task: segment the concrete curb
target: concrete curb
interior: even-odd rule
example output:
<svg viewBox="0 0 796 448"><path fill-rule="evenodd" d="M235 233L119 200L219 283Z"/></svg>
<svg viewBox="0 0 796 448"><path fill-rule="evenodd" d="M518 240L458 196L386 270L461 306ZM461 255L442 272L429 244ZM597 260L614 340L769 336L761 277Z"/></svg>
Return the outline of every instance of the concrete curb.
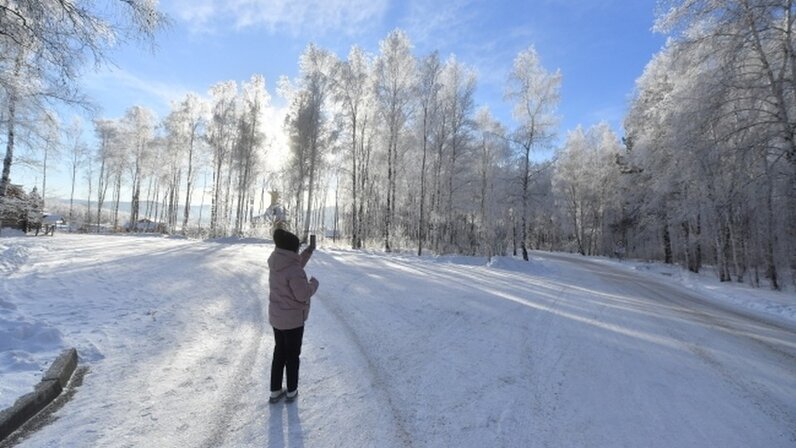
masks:
<svg viewBox="0 0 796 448"><path fill-rule="evenodd" d="M77 366L77 352L74 347L61 353L55 360L31 393L26 394L17 399L12 406L0 412L0 442L5 439L54 400L62 391L68 383Z"/></svg>

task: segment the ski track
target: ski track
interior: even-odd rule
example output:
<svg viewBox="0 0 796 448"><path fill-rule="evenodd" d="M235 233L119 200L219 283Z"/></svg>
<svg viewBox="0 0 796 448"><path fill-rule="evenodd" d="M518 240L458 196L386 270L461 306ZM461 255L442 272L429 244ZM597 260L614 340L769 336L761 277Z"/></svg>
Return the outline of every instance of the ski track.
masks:
<svg viewBox="0 0 796 448"><path fill-rule="evenodd" d="M20 446L289 446L382 446L386 447L491 446L555 447L626 446L666 447L671 446L793 446L796 439L796 338L792 329L702 301L683 288L581 258L535 252L530 263L487 266L397 255L389 256L342 250L317 251L306 270L321 282L305 332L299 400L291 404L268 405L272 335L266 317L268 244L230 244L149 238L60 235L55 238L26 238L2 252L3 295L0 311L18 312L59 329L52 350L75 344L90 371L71 402L55 413L55 421L21 442Z"/></svg>

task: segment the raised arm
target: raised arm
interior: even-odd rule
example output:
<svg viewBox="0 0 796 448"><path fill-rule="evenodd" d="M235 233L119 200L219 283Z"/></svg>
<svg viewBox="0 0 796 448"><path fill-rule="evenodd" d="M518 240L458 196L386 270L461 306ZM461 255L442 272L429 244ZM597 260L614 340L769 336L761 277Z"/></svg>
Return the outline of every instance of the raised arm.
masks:
<svg viewBox="0 0 796 448"><path fill-rule="evenodd" d="M315 248L311 246L307 246L300 254L300 259L302 268L306 266L306 265L310 259Z"/></svg>

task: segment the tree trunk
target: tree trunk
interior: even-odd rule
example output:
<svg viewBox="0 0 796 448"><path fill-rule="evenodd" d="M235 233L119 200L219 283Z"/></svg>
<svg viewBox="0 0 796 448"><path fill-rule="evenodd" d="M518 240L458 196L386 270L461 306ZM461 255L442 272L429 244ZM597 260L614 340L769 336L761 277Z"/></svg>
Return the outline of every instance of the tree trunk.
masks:
<svg viewBox="0 0 796 448"><path fill-rule="evenodd" d="M351 245L352 249L356 249L359 236L358 232L359 228L357 220L357 120L356 111L352 115L352 168L351 172L352 192L352 210L351 214L352 226ZM333 238L336 242L337 210L337 194L336 196L335 221L335 234Z"/></svg>
<svg viewBox="0 0 796 448"><path fill-rule="evenodd" d="M481 229L480 241L481 241L483 255L485 255L490 262L492 257L491 244L486 240L488 240L486 208L487 190L487 175L489 159L488 154L488 149L486 140L482 141L482 156L481 179L480 211Z"/></svg>
<svg viewBox="0 0 796 448"><path fill-rule="evenodd" d="M146 202L144 210L144 216L149 219L151 216L152 203L154 202L152 196L152 190L154 179L152 175L149 180L146 192L145 201Z"/></svg>
<svg viewBox="0 0 796 448"><path fill-rule="evenodd" d="M13 161L13 157L15 140L16 103L16 97L13 95L8 98L8 112L9 112L7 128L7 137L6 152L3 165L2 176L0 180L0 197L4 197L6 194L8 185L10 182L10 169Z"/></svg>
<svg viewBox="0 0 796 448"><path fill-rule="evenodd" d="M6 153L4 158L2 174L0 178L0 197L5 197L7 193L7 189L10 182L10 171L13 161L15 141L16 109L18 99L18 93L14 84L9 90L6 100L8 109ZM23 58L21 49L15 60L13 83L18 82L20 76Z"/></svg>
<svg viewBox="0 0 796 448"><path fill-rule="evenodd" d="M780 290L779 285L774 253L774 246L776 237L775 232L775 222L773 204L774 189L772 176L769 170L768 164L766 160L762 161L766 164L766 195L765 199L766 207L766 217L767 215L766 225L765 258L766 266L766 275L771 282L771 288L774 290Z"/></svg>
<svg viewBox="0 0 796 448"><path fill-rule="evenodd" d="M49 149L49 143L45 142L44 154L43 163L43 169L42 176L43 174L42 187L42 208L46 207L46 193L47 169Z"/></svg>
<svg viewBox="0 0 796 448"><path fill-rule="evenodd" d="M391 128L390 140L388 146L388 178L387 191L386 208L384 220L384 248L385 252L391 252L390 241L390 232L392 213L394 198L392 197L393 191L393 160L394 142L395 136Z"/></svg>
<svg viewBox="0 0 796 448"><path fill-rule="evenodd" d="M185 235L188 224L190 213L193 175L193 153L196 130L195 125L192 129L189 143L188 164L187 180L185 205L184 209L182 230L182 234Z"/></svg>
<svg viewBox="0 0 796 448"><path fill-rule="evenodd" d="M69 212L70 232L73 224L73 209L74 195L76 179L77 163L76 156L73 156L72 171L71 185L70 200Z"/></svg>
<svg viewBox="0 0 796 448"><path fill-rule="evenodd" d="M91 205L92 183L92 168L91 161L89 158L88 163L88 187L87 204L84 222L87 224L86 230L87 232L90 231L91 219Z"/></svg>
<svg viewBox="0 0 796 448"><path fill-rule="evenodd" d="M118 214L119 206L121 191L121 171L116 174L116 179L113 198L114 202L113 227L114 231L116 231L118 227Z"/></svg>
<svg viewBox="0 0 796 448"><path fill-rule="evenodd" d="M428 138L428 133L427 129L428 123L428 112L424 108L423 121L423 149L421 165L421 174L420 197L419 211L418 234L418 256L422 255L423 242L425 237L424 233L425 191L425 175L427 158Z"/></svg>
<svg viewBox="0 0 796 448"><path fill-rule="evenodd" d="M132 198L131 203L130 231L137 231L138 229L137 223L139 218L140 196L140 174L136 173L134 177Z"/></svg>
<svg viewBox="0 0 796 448"><path fill-rule="evenodd" d="M312 203L315 184L316 158L317 149L313 143L312 154L311 152L309 175L308 195L306 212L305 217L304 230L302 238L302 243L307 243L309 239L309 235L311 228L311 221Z"/></svg>
<svg viewBox="0 0 796 448"><path fill-rule="evenodd" d="M522 185L523 190L522 195L523 204L522 205L522 220L521 247L523 260L527 261L529 260L526 242L527 236L527 219L529 194L528 190L529 182L530 160L530 153L532 138L530 138L528 143L524 145L525 152Z"/></svg>
<svg viewBox="0 0 796 448"><path fill-rule="evenodd" d="M100 233L101 219L101 212L104 201L107 188L107 181L105 171L106 160L104 154L101 158L101 164L100 171L98 179L97 202L97 233ZM104 148L104 141L103 146Z"/></svg>
<svg viewBox="0 0 796 448"><path fill-rule="evenodd" d="M335 192L335 203L333 227L333 232L332 237L335 244L337 240L338 224L338 220L339 216L338 211L339 187L339 182L337 182ZM352 243L352 249L354 248Z"/></svg>
<svg viewBox="0 0 796 448"><path fill-rule="evenodd" d="M218 237L219 212L221 191L222 175L223 166L222 168L223 159L221 151L218 147L215 152L213 179L214 190L211 201L210 233L212 237Z"/></svg>
<svg viewBox="0 0 796 448"><path fill-rule="evenodd" d="M669 230L668 219L664 213L662 221L662 234L664 254L664 260L665 264L673 264L673 254L671 238L670 232Z"/></svg>

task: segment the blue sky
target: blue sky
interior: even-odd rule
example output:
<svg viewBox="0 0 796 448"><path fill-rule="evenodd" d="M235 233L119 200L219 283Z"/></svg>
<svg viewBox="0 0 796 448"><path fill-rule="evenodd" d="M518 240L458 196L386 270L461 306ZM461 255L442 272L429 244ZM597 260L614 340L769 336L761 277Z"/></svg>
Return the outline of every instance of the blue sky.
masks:
<svg viewBox="0 0 796 448"><path fill-rule="evenodd" d="M534 44L547 70L560 69L563 76L559 114L561 118L559 137L579 124L587 127L606 120L621 134L621 122L636 80L653 54L662 47L666 37L651 32L656 5L654 0L539 0L511 1L439 0L435 1L355 0L160 0L161 8L172 18L172 25L158 36L155 53L139 46L125 45L112 54L116 67L86 72L83 86L101 108L102 117L120 117L128 107L138 104L152 108L162 116L168 111L169 103L190 91L204 94L213 83L225 80L246 80L256 73L263 74L276 106L282 101L276 94L275 82L281 75L296 76L299 55L310 41L344 58L354 43L375 54L380 40L396 27L405 30L413 43L416 56L423 56L437 49L443 57L452 54L478 72L477 106L488 105L494 114L511 129L510 105L502 99L506 77L516 53Z"/></svg>
<svg viewBox="0 0 796 448"><path fill-rule="evenodd" d="M651 57L663 45L664 37L650 32L656 3L652 0L573 0L485 1L447 0L438 1L336 0L297 1L283 0L165 0L160 5L172 18L172 27L159 35L156 52L151 53L140 47L127 46L115 54L117 68L89 74L85 84L108 116L118 116L128 107L140 102L164 113L169 101L190 90L203 93L215 82L230 79L245 80L255 73L263 73L273 95L276 78L282 75L296 76L298 55L311 41L344 57L354 43L375 54L379 43L394 28L402 28L407 32L419 57L437 49L442 56L455 54L460 61L476 69L479 76L477 103L488 105L504 121L510 121L508 105L502 99L503 86L513 59L518 52L530 45L535 45L545 67L550 70L561 69L563 76L560 108L562 133L578 124L589 125L605 119L618 128L635 81Z"/></svg>

